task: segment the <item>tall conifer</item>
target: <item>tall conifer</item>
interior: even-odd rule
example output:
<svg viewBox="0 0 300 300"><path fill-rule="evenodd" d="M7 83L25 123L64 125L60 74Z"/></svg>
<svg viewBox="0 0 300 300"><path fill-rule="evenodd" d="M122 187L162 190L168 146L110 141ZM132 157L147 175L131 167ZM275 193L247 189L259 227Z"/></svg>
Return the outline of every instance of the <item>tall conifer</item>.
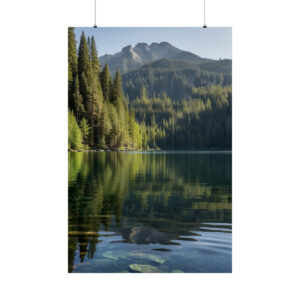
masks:
<svg viewBox="0 0 300 300"><path fill-rule="evenodd" d="M90 53L92 66L95 76L99 77L100 73L100 62L98 56L98 54L94 37L92 35L91 42L91 49Z"/></svg>
<svg viewBox="0 0 300 300"><path fill-rule="evenodd" d="M87 78L88 76L88 75L91 71L91 66L90 61L88 44L87 43L84 32L82 32L78 52L78 70L79 78L84 73Z"/></svg>
<svg viewBox="0 0 300 300"><path fill-rule="evenodd" d="M121 75L119 71L117 71L116 74L113 84L112 89L111 98L111 102L116 106L118 110L120 110L120 106L124 100L123 97L122 82Z"/></svg>
<svg viewBox="0 0 300 300"><path fill-rule="evenodd" d="M110 72L107 64L106 63L102 71L100 76L101 80L101 83L103 94L104 99L107 103L110 99L112 85Z"/></svg>
<svg viewBox="0 0 300 300"><path fill-rule="evenodd" d="M70 69L71 75L72 73L72 78L76 78L75 77L77 73L77 55L76 44L76 40L75 36L74 29L73 27L69 27L68 30L68 61Z"/></svg>
<svg viewBox="0 0 300 300"><path fill-rule="evenodd" d="M73 26L72 28L71 26L69 29L68 27L68 97L69 107L71 107L74 102L73 96L74 94L74 85L75 79L77 75L77 59L76 40Z"/></svg>
<svg viewBox="0 0 300 300"><path fill-rule="evenodd" d="M72 90L72 95L71 99L70 108L74 112L77 122L79 122L79 119L83 116L84 110L83 102L81 94L80 95L79 84L78 76L76 73L75 81L74 79Z"/></svg>

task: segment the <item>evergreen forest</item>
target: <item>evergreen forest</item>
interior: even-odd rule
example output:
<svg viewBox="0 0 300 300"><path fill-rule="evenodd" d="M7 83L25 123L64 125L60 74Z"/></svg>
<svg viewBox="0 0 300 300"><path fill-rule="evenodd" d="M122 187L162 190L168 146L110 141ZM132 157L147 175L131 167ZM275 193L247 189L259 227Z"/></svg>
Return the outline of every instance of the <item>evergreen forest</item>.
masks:
<svg viewBox="0 0 300 300"><path fill-rule="evenodd" d="M221 61L205 62L199 65L165 59L159 60L123 74L117 69L115 74L111 74L108 64L101 65L98 51L94 37L88 37L82 32L80 40L76 41L74 28L68 28L68 150L77 150L99 149L108 150L145 150L149 149L190 150L231 150L232 130L232 99L231 76L231 63L226 60Z"/></svg>

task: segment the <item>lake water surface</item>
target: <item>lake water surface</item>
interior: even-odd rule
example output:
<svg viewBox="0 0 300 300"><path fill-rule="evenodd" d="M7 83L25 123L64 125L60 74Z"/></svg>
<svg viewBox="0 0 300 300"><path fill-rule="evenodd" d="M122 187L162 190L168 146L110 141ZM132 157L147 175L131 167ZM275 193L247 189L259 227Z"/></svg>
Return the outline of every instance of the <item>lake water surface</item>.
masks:
<svg viewBox="0 0 300 300"><path fill-rule="evenodd" d="M231 160L231 152L184 152L69 152L69 244L68 248L69 272L78 273L101 272L171 272L232 272L232 235Z"/></svg>

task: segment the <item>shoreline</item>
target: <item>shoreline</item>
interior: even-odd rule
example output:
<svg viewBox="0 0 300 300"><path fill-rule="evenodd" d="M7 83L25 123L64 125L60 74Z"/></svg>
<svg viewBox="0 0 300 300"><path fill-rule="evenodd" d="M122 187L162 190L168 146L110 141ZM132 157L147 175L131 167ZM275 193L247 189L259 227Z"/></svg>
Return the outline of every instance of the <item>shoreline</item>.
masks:
<svg viewBox="0 0 300 300"><path fill-rule="evenodd" d="M68 149L68 152L121 152L138 151L162 151L160 150L155 150L151 149L147 150L129 149L77 149L79 150L72 149Z"/></svg>
<svg viewBox="0 0 300 300"><path fill-rule="evenodd" d="M218 150L214 149L206 150L188 149L190 150L184 149L186 150L179 149L175 150L169 149L141 149L143 150L135 149L112 149L114 150L108 149L89 149L85 150L81 149L77 150L72 149L68 149L68 152L146 152L144 151L151 152L167 152L165 151L172 152L224 152L228 152L232 153L232 150Z"/></svg>

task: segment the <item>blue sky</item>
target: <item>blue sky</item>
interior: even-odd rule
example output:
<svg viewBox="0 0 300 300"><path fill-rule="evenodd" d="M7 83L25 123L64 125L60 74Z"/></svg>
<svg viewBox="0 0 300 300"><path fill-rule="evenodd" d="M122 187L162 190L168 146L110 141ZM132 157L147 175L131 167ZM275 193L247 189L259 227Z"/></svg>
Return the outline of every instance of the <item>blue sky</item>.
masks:
<svg viewBox="0 0 300 300"><path fill-rule="evenodd" d="M101 28L81 27L76 27L75 32L77 41L78 41L83 30L87 36L94 36L96 41L99 56L106 54L113 54L120 51L124 46L131 45L133 47L140 42L144 42L150 44L153 42L159 42L166 41L180 49L194 53L202 57L216 59L232 58L232 44L231 27L209 28L204 29L200 27L182 27L178 28L174 27L105 27Z"/></svg>

